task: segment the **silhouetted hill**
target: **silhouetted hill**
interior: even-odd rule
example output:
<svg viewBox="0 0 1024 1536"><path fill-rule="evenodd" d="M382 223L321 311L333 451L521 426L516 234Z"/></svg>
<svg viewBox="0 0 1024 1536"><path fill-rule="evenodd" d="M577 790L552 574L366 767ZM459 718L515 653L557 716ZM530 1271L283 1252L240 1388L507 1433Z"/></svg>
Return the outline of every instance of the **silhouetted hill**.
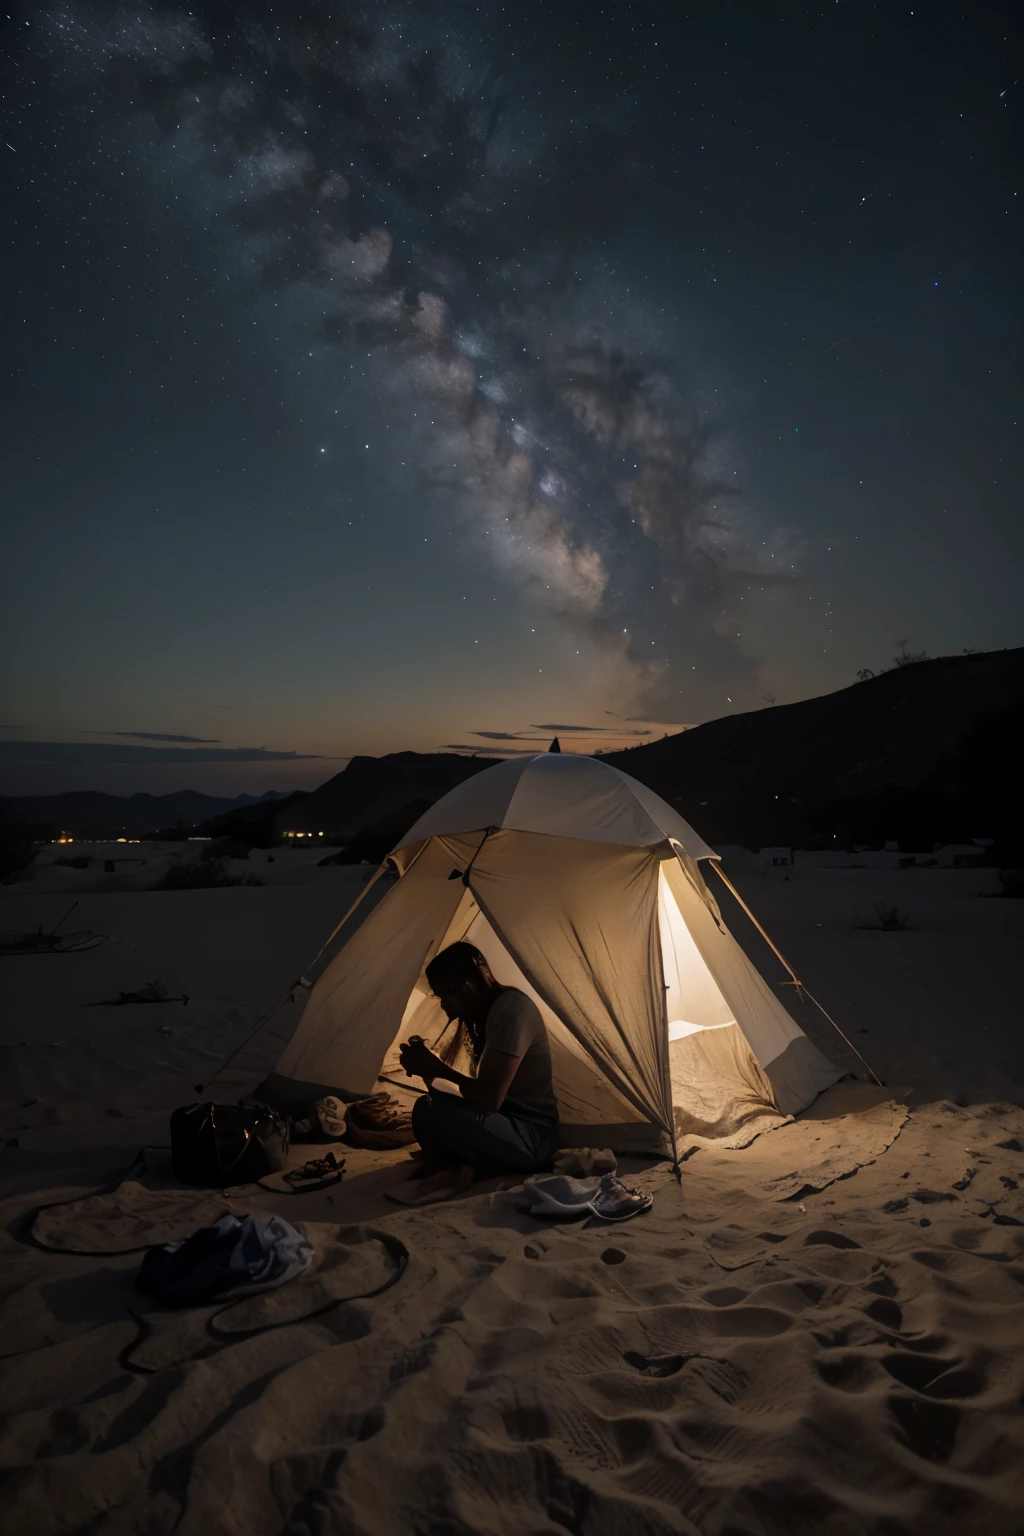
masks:
<svg viewBox="0 0 1024 1536"><path fill-rule="evenodd" d="M905 845L979 835L1007 839L1020 814L1016 807L1024 718L1024 647L1012 650L930 660L906 665L825 696L716 720L664 740L603 757L670 801L709 840L757 847L774 843L829 846L894 839Z"/></svg>
<svg viewBox="0 0 1024 1536"><path fill-rule="evenodd" d="M425 800L417 800L363 828L337 852L329 852L320 864L351 864L363 862L378 864L433 803Z"/></svg>
<svg viewBox="0 0 1024 1536"><path fill-rule="evenodd" d="M454 754L401 752L376 758L365 756L352 757L347 767L298 803L275 817L279 835L289 831L323 832L328 836L351 836L364 829L371 828L414 802L432 803L460 783L495 763L497 759L464 757Z"/></svg>
<svg viewBox="0 0 1024 1536"><path fill-rule="evenodd" d="M246 843L251 847L269 847L278 841L277 820L279 815L308 797L308 792L296 791L291 794L271 800L267 799L226 811L195 828L197 834L214 838L229 837Z"/></svg>
<svg viewBox="0 0 1024 1536"><path fill-rule="evenodd" d="M127 797L118 797L99 792L85 791L46 796L9 797L0 799L0 818L14 824L32 826L42 836L54 836L65 830L77 836L99 838L125 836L137 837L146 833L180 824L192 831L201 823L216 815L246 807L257 809L281 799L282 792L271 791L261 798L245 795L232 798L211 796L187 790L161 795L140 793Z"/></svg>

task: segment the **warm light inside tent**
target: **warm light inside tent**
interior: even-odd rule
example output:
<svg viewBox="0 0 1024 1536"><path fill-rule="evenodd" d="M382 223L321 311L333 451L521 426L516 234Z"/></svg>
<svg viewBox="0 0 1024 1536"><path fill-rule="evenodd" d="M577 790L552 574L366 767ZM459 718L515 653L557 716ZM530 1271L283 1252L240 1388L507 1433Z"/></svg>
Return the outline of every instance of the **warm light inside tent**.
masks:
<svg viewBox="0 0 1024 1536"><path fill-rule="evenodd" d="M398 1045L413 1033L436 1041L447 1021L425 981L424 966L439 950L462 938L479 944L498 981L532 994L547 1028L560 1122L575 1144L647 1151L681 1135L724 1136L750 1124L794 1113L840 1075L790 1016L729 931L700 869L715 854L670 807L619 770L583 756L544 753L495 765L443 796L391 854L400 877L316 980L301 1019L261 1097L273 1105L308 1102L311 1086L369 1095L378 1080L399 1079Z"/></svg>
<svg viewBox="0 0 1024 1536"><path fill-rule="evenodd" d="M735 1019L698 949L662 871L659 876L659 912L668 1022L668 1037L671 1042L707 1028L721 1028L735 1023Z"/></svg>

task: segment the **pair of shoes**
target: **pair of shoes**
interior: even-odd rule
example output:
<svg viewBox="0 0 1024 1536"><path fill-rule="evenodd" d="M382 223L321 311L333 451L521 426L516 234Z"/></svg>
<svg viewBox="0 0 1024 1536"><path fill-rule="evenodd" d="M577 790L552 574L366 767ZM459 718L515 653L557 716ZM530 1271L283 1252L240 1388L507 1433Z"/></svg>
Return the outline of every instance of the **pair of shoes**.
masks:
<svg viewBox="0 0 1024 1536"><path fill-rule="evenodd" d="M394 1098L385 1092L355 1102L347 1107L345 1140L350 1146L368 1149L390 1150L410 1145L415 1139L410 1113L402 1109Z"/></svg>
<svg viewBox="0 0 1024 1536"><path fill-rule="evenodd" d="M615 1174L609 1174L580 1179L564 1175L534 1177L525 1181L524 1188L528 1202L524 1207L530 1215L553 1217L563 1219L593 1214L604 1220L622 1221L649 1209L653 1202L653 1196L645 1190L627 1187Z"/></svg>

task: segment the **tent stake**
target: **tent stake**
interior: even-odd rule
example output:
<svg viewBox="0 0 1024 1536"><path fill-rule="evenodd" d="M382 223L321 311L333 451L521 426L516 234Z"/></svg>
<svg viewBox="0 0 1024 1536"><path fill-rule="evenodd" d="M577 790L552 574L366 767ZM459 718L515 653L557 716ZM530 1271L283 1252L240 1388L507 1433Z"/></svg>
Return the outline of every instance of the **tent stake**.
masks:
<svg viewBox="0 0 1024 1536"><path fill-rule="evenodd" d="M720 861L716 859L711 861L719 877L730 891L743 910L792 978L792 983L800 996L806 996L818 1009L864 1066L872 1080L880 1087L886 1086L836 1022L803 984L727 875L721 867Z"/></svg>

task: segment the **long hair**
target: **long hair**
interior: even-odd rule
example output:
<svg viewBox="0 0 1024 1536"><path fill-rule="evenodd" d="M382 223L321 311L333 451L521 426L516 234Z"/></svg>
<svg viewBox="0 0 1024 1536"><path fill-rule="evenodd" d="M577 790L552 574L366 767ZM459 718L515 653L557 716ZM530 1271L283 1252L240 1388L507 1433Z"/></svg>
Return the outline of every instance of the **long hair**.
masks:
<svg viewBox="0 0 1024 1536"><path fill-rule="evenodd" d="M479 1063L486 1039L486 1015L499 987L483 953L471 943L459 941L439 952L427 965L425 973L428 983L435 994L457 990L461 992L463 1000L458 1019L459 1028L455 1036L440 1052L442 1059L452 1065L464 1043L475 1065Z"/></svg>

